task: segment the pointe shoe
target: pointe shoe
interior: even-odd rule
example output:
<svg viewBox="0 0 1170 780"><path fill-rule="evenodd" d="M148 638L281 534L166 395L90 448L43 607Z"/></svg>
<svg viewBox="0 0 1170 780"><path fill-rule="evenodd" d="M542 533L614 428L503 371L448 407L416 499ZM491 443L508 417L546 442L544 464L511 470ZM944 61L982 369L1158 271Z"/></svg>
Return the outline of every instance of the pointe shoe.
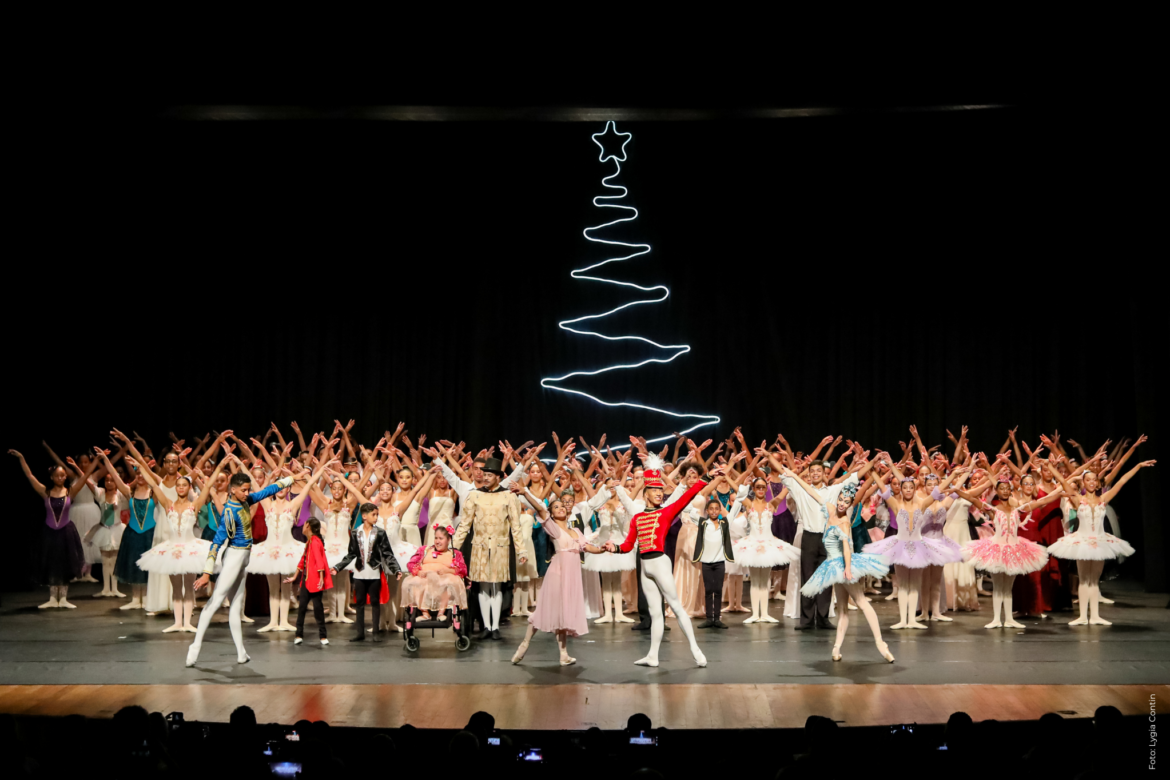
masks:
<svg viewBox="0 0 1170 780"><path fill-rule="evenodd" d="M241 614L241 622L251 624L255 622L253 619L244 614Z"/></svg>
<svg viewBox="0 0 1170 780"><path fill-rule="evenodd" d="M944 615L935 615L930 618L930 620L934 621L949 622L953 622L953 619Z"/></svg>
<svg viewBox="0 0 1170 780"><path fill-rule="evenodd" d="M182 630L183 632L192 633L197 633L197 627L190 625L185 625Z"/></svg>
<svg viewBox="0 0 1170 780"><path fill-rule="evenodd" d="M838 662L842 660L842 657L840 653L840 646L834 646L832 650L831 658L833 662Z"/></svg>
<svg viewBox="0 0 1170 780"><path fill-rule="evenodd" d="M878 644L879 652L888 663L895 663L895 658L890 652L887 643L883 642Z"/></svg>
<svg viewBox="0 0 1170 780"><path fill-rule="evenodd" d="M1011 619L1004 622L1004 627L1017 628L1025 628L1024 625L1014 620L1015 619Z"/></svg>
<svg viewBox="0 0 1170 780"><path fill-rule="evenodd" d="M565 656L560 659L560 666L568 666L574 664L577 660L574 658Z"/></svg>
<svg viewBox="0 0 1170 780"><path fill-rule="evenodd" d="M1101 604L1111 605L1115 603L1115 601L1102 596L1098 596L1098 602Z"/></svg>
<svg viewBox="0 0 1170 780"><path fill-rule="evenodd" d="M883 600L887 601L890 601L895 600L897 596L896 592L892 593Z"/></svg>
<svg viewBox="0 0 1170 780"><path fill-rule="evenodd" d="M898 630L906 628L908 624L904 621L901 621L891 626L891 630Z"/></svg>
<svg viewBox="0 0 1170 780"><path fill-rule="evenodd" d="M513 656L511 661L513 665L519 664L523 659L529 646L529 643L526 639L519 647Z"/></svg>
<svg viewBox="0 0 1170 780"><path fill-rule="evenodd" d="M853 603L849 603L848 606L848 610L853 611L857 611L858 607Z"/></svg>
<svg viewBox="0 0 1170 780"><path fill-rule="evenodd" d="M95 583L99 581L91 575L87 573L87 574L82 577L77 581L84 582L90 582Z"/></svg>
<svg viewBox="0 0 1170 780"><path fill-rule="evenodd" d="M123 598L127 597L127 595L115 590L105 595L112 597Z"/></svg>
<svg viewBox="0 0 1170 780"><path fill-rule="evenodd" d="M55 599L51 598L43 604L38 606L38 609L43 609L56 608L59 606L59 602Z"/></svg>
<svg viewBox="0 0 1170 780"><path fill-rule="evenodd" d="M734 607L730 607L725 611L730 612L745 613L749 613L752 611L741 604Z"/></svg>
<svg viewBox="0 0 1170 780"><path fill-rule="evenodd" d="M759 618L753 616L743 620L744 625L759 622Z"/></svg>
<svg viewBox="0 0 1170 780"><path fill-rule="evenodd" d="M183 631L183 626L180 624L175 624L163 630L162 633L170 633L179 632Z"/></svg>
<svg viewBox="0 0 1170 780"><path fill-rule="evenodd" d="M141 608L141 604L134 600L133 600L119 607L119 609L124 611L129 610Z"/></svg>
<svg viewBox="0 0 1170 780"><path fill-rule="evenodd" d="M339 618L339 622L340 622L348 624L352 624L354 622L353 619L348 618L343 615Z"/></svg>
<svg viewBox="0 0 1170 780"><path fill-rule="evenodd" d="M1089 624L1092 625L1110 626L1113 624L1111 622L1099 617L1097 618L1093 618L1089 620Z"/></svg>
<svg viewBox="0 0 1170 780"><path fill-rule="evenodd" d="M271 623L261 628L257 629L257 633L264 633L279 630L278 624Z"/></svg>
<svg viewBox="0 0 1170 780"><path fill-rule="evenodd" d="M595 624L606 624L614 622L614 618L610 615L606 615L594 621Z"/></svg>
<svg viewBox="0 0 1170 780"><path fill-rule="evenodd" d="M993 621L985 625L984 628L987 629L1004 628L1003 624L998 620L993 620Z"/></svg>
<svg viewBox="0 0 1170 780"><path fill-rule="evenodd" d="M249 655L245 652L242 656L238 655L237 658L237 664L246 664L251 660Z"/></svg>
<svg viewBox="0 0 1170 780"><path fill-rule="evenodd" d="M695 662L697 667L704 668L707 666L707 660L704 654L699 651L695 651L694 656Z"/></svg>
<svg viewBox="0 0 1170 780"><path fill-rule="evenodd" d="M928 626L923 624L916 621L914 621L907 624L908 628L925 630L929 628Z"/></svg>
<svg viewBox="0 0 1170 780"><path fill-rule="evenodd" d="M760 621L770 623L779 623L780 621L770 615L766 614L760 617Z"/></svg>
<svg viewBox="0 0 1170 780"><path fill-rule="evenodd" d="M275 630L283 632L287 632L290 631L295 632L295 626L291 624L287 623L281 623Z"/></svg>
<svg viewBox="0 0 1170 780"><path fill-rule="evenodd" d="M634 662L637 665L651 667L658 667L659 663L658 659L647 656Z"/></svg>
<svg viewBox="0 0 1170 780"><path fill-rule="evenodd" d="M620 623L633 623L637 621L627 617L623 614L622 614L615 617L615 622Z"/></svg>
<svg viewBox="0 0 1170 780"><path fill-rule="evenodd" d="M783 592L778 592L774 598L782 601L786 601L786 594Z"/></svg>
<svg viewBox="0 0 1170 780"><path fill-rule="evenodd" d="M1089 623L1088 619L1083 617L1071 621L1066 625L1073 626L1079 626L1088 625Z"/></svg>
<svg viewBox="0 0 1170 780"><path fill-rule="evenodd" d="M58 601L57 606L60 608L74 609L77 607L69 602L64 598L63 598Z"/></svg>
<svg viewBox="0 0 1170 780"><path fill-rule="evenodd" d="M188 651L185 663L186 667L192 667L196 662L198 657L199 649L196 645L192 644Z"/></svg>

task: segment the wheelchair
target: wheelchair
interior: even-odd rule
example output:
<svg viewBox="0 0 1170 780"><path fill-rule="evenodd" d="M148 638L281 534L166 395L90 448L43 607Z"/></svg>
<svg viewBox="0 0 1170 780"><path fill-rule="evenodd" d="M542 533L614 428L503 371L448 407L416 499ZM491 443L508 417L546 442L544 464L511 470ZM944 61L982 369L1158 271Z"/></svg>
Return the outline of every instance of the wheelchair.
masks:
<svg viewBox="0 0 1170 780"><path fill-rule="evenodd" d="M446 620L441 621L433 618L429 620L419 620L417 616L422 611L417 607L412 606L407 608L407 613L404 622L405 650L410 653L416 653L420 647L420 639L414 634L418 630L430 630L433 639L435 629L453 630L456 636L455 645L458 652L465 652L471 648L470 630L468 610L451 606L445 611Z"/></svg>

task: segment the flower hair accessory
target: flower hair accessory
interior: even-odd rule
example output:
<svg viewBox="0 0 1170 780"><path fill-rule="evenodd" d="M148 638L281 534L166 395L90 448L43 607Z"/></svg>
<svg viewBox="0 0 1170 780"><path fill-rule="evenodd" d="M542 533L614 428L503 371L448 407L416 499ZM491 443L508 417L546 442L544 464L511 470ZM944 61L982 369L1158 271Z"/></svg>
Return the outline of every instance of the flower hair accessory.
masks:
<svg viewBox="0 0 1170 780"><path fill-rule="evenodd" d="M840 495L851 501L854 498L858 491L858 485L852 482L843 486L840 492Z"/></svg>
<svg viewBox="0 0 1170 780"><path fill-rule="evenodd" d="M997 483L1011 483L1012 479L1010 472L1006 468L999 473L997 477Z"/></svg>

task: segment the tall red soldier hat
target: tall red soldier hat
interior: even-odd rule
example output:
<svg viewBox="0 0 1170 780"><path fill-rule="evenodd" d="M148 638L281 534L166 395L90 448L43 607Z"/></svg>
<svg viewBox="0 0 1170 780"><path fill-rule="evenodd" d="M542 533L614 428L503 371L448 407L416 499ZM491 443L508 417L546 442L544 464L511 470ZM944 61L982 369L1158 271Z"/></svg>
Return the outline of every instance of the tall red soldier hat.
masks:
<svg viewBox="0 0 1170 780"><path fill-rule="evenodd" d="M665 464L661 458L657 455L651 454L644 461L643 479L645 488L660 488L664 489L665 485L662 476L661 471Z"/></svg>

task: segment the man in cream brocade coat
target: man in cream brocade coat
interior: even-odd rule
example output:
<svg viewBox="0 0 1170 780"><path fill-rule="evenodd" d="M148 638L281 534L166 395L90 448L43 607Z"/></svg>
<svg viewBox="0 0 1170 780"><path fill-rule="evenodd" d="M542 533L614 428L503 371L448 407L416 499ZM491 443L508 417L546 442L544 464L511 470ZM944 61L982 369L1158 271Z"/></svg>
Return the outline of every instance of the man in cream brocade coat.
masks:
<svg viewBox="0 0 1170 780"><path fill-rule="evenodd" d="M474 531L469 567L469 579L480 584L479 601L484 630L479 639L500 639L498 628L503 598L500 583L510 580L510 567L509 544L514 545L518 562L525 562L521 525L521 507L518 497L498 485L503 474L502 465L498 459L490 457L482 470L489 481L484 487L470 492L461 512L461 520L453 541L453 549L459 549L470 531Z"/></svg>

